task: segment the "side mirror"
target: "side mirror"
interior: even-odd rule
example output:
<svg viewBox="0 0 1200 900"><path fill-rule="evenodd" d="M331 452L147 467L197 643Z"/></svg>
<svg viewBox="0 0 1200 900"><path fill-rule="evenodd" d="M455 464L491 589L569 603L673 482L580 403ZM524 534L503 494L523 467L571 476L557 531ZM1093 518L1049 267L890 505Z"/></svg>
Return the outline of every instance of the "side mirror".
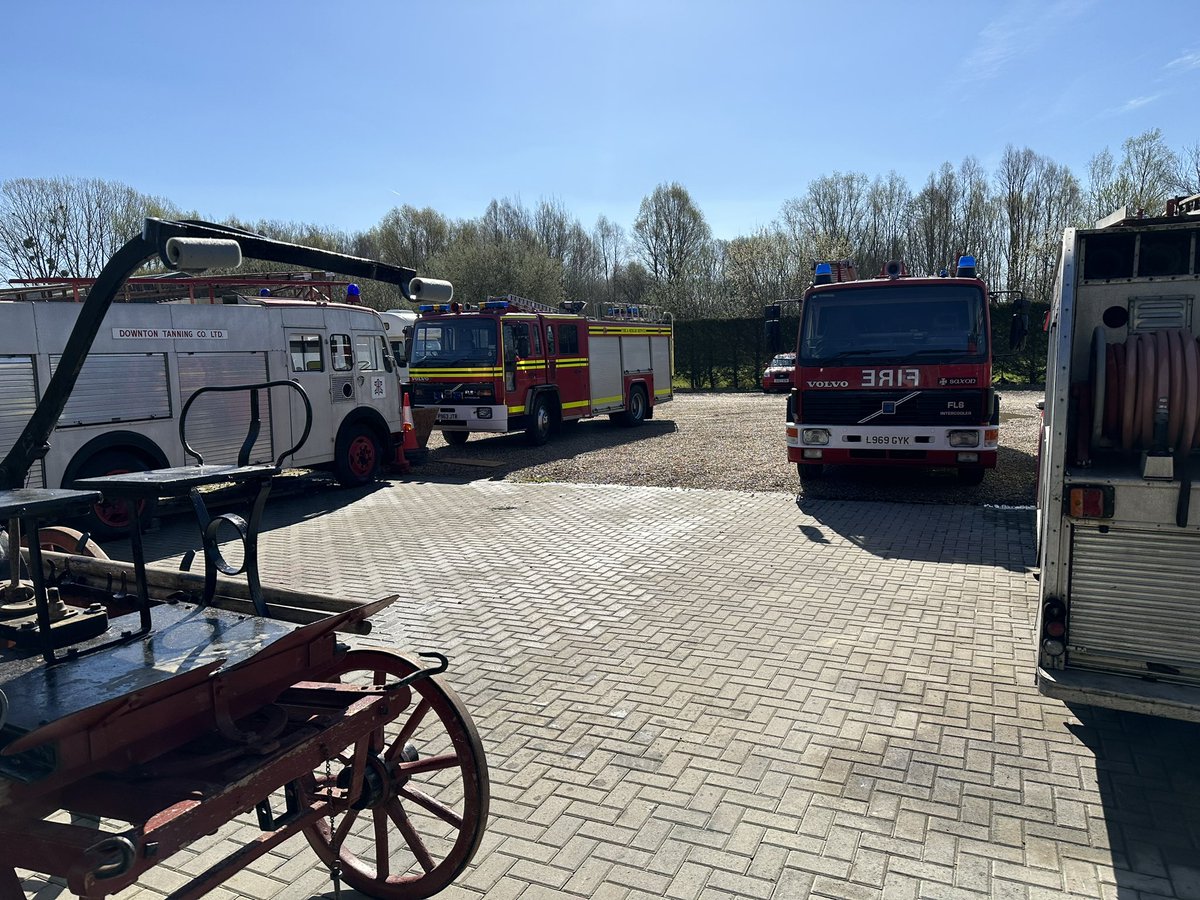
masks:
<svg viewBox="0 0 1200 900"><path fill-rule="evenodd" d="M765 323L765 335L769 352L775 354L779 352L781 341L781 332L780 321L777 319L768 319Z"/></svg>

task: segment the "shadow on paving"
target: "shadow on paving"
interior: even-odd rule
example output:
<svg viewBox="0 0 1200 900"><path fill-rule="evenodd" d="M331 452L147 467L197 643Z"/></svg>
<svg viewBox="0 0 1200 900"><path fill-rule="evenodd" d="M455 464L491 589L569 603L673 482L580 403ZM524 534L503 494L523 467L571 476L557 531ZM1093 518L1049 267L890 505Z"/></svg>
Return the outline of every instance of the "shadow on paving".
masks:
<svg viewBox="0 0 1200 900"><path fill-rule="evenodd" d="M959 483L957 473L950 469L934 469L919 467L862 466L827 466L823 477L804 485L801 493L806 499L871 500L935 504L957 504L975 506L994 504L1034 504L1036 488L1036 459L1034 455L1002 445L998 450L997 469L987 473L981 485L965 486Z"/></svg>
<svg viewBox="0 0 1200 900"><path fill-rule="evenodd" d="M1119 898L1159 896L1200 900L1200 808L1188 802L1200 792L1200 724L1079 705L1070 706L1080 724L1067 723L1068 730L1095 755L1097 779Z"/></svg>
<svg viewBox="0 0 1200 900"><path fill-rule="evenodd" d="M879 558L992 566L1025 573L1034 563L1034 511L1029 509L958 506L924 506L914 515L905 515L891 503L846 503L839 500L819 500L801 496L795 501L801 512L817 521L818 525L799 525L797 539L817 543L829 543L826 528Z"/></svg>
<svg viewBox="0 0 1200 900"><path fill-rule="evenodd" d="M605 420L597 419L565 425L544 445L537 447L529 445L524 434L490 435L472 434L464 445L454 446L442 444L440 437L430 449L424 462L414 468L410 478L439 481L469 481L481 479L501 480L521 470L615 447L627 446L676 432L676 423L670 420L650 420L630 429Z"/></svg>

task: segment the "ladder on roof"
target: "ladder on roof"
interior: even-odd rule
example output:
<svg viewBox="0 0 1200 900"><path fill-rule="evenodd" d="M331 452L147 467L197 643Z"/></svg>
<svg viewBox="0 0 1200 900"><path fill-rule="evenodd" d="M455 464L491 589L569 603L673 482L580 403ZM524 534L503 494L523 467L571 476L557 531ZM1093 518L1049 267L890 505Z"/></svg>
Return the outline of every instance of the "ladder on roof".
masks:
<svg viewBox="0 0 1200 900"><path fill-rule="evenodd" d="M530 312L536 312L546 314L560 313L560 310L552 306L517 296L512 294L507 295L489 296L487 301L507 301L514 307Z"/></svg>

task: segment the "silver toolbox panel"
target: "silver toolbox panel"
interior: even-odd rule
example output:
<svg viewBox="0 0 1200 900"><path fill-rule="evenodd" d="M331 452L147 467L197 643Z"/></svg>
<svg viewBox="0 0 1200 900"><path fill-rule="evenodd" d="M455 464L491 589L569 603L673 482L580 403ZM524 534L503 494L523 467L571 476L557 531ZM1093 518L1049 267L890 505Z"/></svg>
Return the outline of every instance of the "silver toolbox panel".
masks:
<svg viewBox="0 0 1200 900"><path fill-rule="evenodd" d="M201 397L188 412L187 437L189 444L203 456L206 464L234 464L250 423L250 392L211 393ZM242 353L179 353L180 408L194 392L202 387L264 382L268 380L267 356L265 352L246 352ZM274 453L271 435L271 404L266 392L260 392L261 431L252 451L250 462L269 462ZM195 462L189 456L184 463L189 464Z"/></svg>
<svg viewBox="0 0 1200 900"><path fill-rule="evenodd" d="M621 365L620 338L616 337L592 335L589 341L589 355L590 399L593 411L597 413L609 410L623 409L624 405Z"/></svg>
<svg viewBox="0 0 1200 900"><path fill-rule="evenodd" d="M0 357L0 456L7 453L15 443L33 413L37 403L36 378L32 358L28 356ZM44 471L42 462L38 461L32 466L26 481L26 487L44 487Z"/></svg>
<svg viewBox="0 0 1200 900"><path fill-rule="evenodd" d="M1191 531L1139 530L1113 525L1103 534L1098 526L1076 524L1072 527L1068 632L1069 663L1081 662L1118 671L1148 674L1147 664L1200 670L1200 589L1197 566L1200 555L1200 534ZM1103 665L1088 662L1095 657L1103 658Z"/></svg>
<svg viewBox="0 0 1200 900"><path fill-rule="evenodd" d="M651 371L650 337L641 335L627 335L621 337L623 366L625 373L643 373Z"/></svg>
<svg viewBox="0 0 1200 900"><path fill-rule="evenodd" d="M651 351L653 362L654 388L657 400L669 399L673 394L672 381L670 343L669 339L665 336L651 338Z"/></svg>
<svg viewBox="0 0 1200 900"><path fill-rule="evenodd" d="M168 384L166 355L162 353L93 354L87 357L58 423L58 428L170 418L172 412ZM62 355L50 355L51 373L56 370Z"/></svg>

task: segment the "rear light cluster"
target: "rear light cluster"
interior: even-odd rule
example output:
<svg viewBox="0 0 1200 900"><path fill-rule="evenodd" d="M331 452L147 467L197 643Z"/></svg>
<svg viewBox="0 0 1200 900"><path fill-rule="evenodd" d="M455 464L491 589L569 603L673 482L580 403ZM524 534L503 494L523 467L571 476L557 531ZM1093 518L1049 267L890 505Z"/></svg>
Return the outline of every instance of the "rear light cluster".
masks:
<svg viewBox="0 0 1200 900"><path fill-rule="evenodd" d="M1067 617L1067 609L1065 603L1061 600L1053 597L1047 599L1043 606L1042 619L1041 650L1048 656L1056 659L1062 657L1065 652L1066 645Z"/></svg>
<svg viewBox="0 0 1200 900"><path fill-rule="evenodd" d="M1114 514L1114 489L1110 486L1080 485L1070 487L1068 496L1069 506L1069 515L1076 518L1112 518Z"/></svg>

